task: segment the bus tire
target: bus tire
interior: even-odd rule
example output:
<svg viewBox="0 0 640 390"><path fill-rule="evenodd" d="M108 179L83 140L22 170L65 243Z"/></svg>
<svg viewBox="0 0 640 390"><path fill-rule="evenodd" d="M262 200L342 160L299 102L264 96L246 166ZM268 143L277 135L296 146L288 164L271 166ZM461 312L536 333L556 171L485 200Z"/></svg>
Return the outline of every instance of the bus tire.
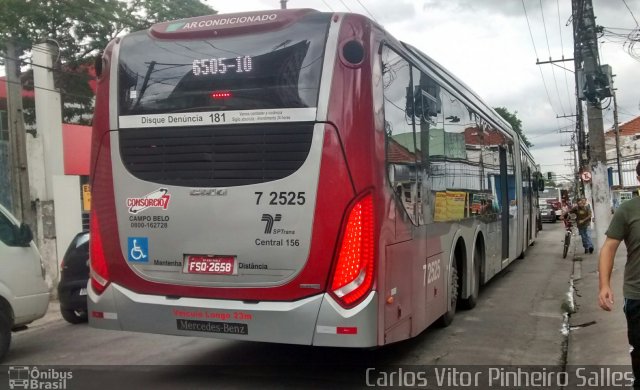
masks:
<svg viewBox="0 0 640 390"><path fill-rule="evenodd" d="M471 294L465 299L461 299L461 308L465 310L470 310L474 308L477 304L479 293L481 281L481 268L483 260L483 254L481 250L479 245L476 245L474 252L474 261L473 268L471 276L472 285L471 290Z"/></svg>
<svg viewBox="0 0 640 390"><path fill-rule="evenodd" d="M0 362L2 362L8 351L11 341L11 322L9 318L6 313L0 311Z"/></svg>
<svg viewBox="0 0 640 390"><path fill-rule="evenodd" d="M457 304L459 290L458 286L459 286L458 274L457 265L457 259L454 257L452 260L451 268L449 274L449 281L447 289L447 310L438 320L438 325L441 327L446 327L450 325L453 321L455 315Z"/></svg>
<svg viewBox="0 0 640 390"><path fill-rule="evenodd" d="M518 259L524 259L526 255L526 251L529 245L528 244L529 229L527 228L526 236L525 236L523 244L523 248L522 252L518 257Z"/></svg>
<svg viewBox="0 0 640 390"><path fill-rule="evenodd" d="M71 324L78 324L83 323L88 321L88 316L86 311L69 310L65 310L61 309L61 314L64 320Z"/></svg>

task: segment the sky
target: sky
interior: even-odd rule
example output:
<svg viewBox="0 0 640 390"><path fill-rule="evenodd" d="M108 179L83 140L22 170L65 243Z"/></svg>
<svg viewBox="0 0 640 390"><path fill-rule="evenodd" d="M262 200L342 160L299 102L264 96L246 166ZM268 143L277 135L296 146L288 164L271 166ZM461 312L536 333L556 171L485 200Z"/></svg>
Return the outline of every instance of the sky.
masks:
<svg viewBox="0 0 640 390"><path fill-rule="evenodd" d="M573 47L570 0L287 0L287 8L309 8L329 12L356 12L372 18L398 39L413 45L447 68L476 92L492 107L504 107L513 112L522 120L524 132L534 145L531 150L542 172L554 171L561 176L570 174L572 157L567 151L571 133L561 133L575 128L575 118L556 118L575 114L576 108L573 60L554 64L536 65L536 61L573 59ZM619 122L624 123L640 115L640 43L638 43L636 59L629 54L623 39L607 32L599 41L600 63L611 65L615 75L614 84L617 89ZM615 33L628 35L640 22L640 0L593 0L596 23ZM240 12L280 8L280 0L253 0L231 1L205 0L207 4L221 13ZM613 106L607 99L603 104L604 129L613 128Z"/></svg>

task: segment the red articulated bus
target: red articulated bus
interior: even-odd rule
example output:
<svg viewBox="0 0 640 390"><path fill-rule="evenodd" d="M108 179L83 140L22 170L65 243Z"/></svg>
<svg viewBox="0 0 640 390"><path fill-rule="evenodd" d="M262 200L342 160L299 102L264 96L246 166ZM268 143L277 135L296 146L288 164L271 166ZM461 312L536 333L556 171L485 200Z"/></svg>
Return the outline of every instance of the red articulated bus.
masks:
<svg viewBox="0 0 640 390"><path fill-rule="evenodd" d="M111 41L100 63L92 143L91 287L89 293L90 326L141 332L326 346L374 347L413 337L437 320L449 325L458 307L474 307L480 286L525 252L536 236L538 186L534 160L511 127L448 71L412 46L396 40L378 24L361 15L299 9L215 15L162 23Z"/></svg>

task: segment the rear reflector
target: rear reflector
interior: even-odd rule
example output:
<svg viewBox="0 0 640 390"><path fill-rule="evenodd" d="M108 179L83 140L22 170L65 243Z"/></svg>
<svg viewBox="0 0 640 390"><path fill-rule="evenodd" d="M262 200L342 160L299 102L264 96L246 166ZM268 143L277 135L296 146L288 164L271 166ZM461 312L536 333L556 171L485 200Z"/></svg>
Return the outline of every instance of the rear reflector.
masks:
<svg viewBox="0 0 640 390"><path fill-rule="evenodd" d="M117 319L117 313L107 312L96 311L92 311L91 313L91 317L93 318L100 319L108 319L113 320Z"/></svg>
<svg viewBox="0 0 640 390"><path fill-rule="evenodd" d="M334 272L331 291L343 304L350 305L354 303L364 296L373 285L374 267L374 220L373 199L372 195L368 194L357 202L350 211L343 234L337 264Z"/></svg>
<svg viewBox="0 0 640 390"><path fill-rule="evenodd" d="M339 334L357 334L357 327L337 327L336 329L336 333Z"/></svg>
<svg viewBox="0 0 640 390"><path fill-rule="evenodd" d="M357 327L344 327L326 326L322 326L318 325L316 328L316 333L327 334L334 334L355 335L359 332Z"/></svg>

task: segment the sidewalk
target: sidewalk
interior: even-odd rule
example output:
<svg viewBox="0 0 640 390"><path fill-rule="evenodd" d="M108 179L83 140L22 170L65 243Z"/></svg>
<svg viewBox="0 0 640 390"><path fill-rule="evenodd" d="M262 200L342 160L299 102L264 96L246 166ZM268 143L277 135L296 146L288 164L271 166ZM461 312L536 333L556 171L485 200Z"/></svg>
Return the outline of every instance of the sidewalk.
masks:
<svg viewBox="0 0 640 390"><path fill-rule="evenodd" d="M626 246L622 243L616 256L611 280L611 284L614 296L614 309L610 312L603 311L598 305L598 253L584 255L580 253L582 248L578 243L574 260L574 270L573 274L577 312L571 315L570 320L571 329L569 337L567 365L626 365L630 366L629 348L626 330L626 320L622 309L623 305L622 287L624 266L626 262Z"/></svg>

